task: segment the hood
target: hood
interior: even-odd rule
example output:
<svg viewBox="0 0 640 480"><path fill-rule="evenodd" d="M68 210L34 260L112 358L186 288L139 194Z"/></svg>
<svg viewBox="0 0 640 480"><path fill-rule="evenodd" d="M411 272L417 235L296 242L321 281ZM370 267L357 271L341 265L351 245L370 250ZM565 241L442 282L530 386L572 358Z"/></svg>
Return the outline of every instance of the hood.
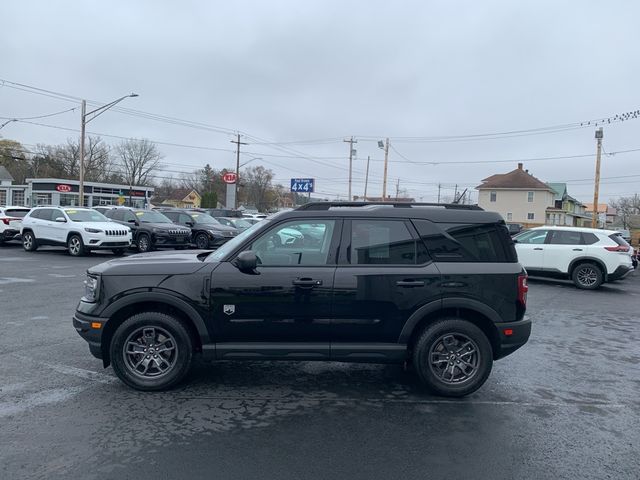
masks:
<svg viewBox="0 0 640 480"><path fill-rule="evenodd" d="M125 230L130 233L131 229L127 226L116 222L70 222L70 225L74 225L80 228L90 228L102 230Z"/></svg>
<svg viewBox="0 0 640 480"><path fill-rule="evenodd" d="M183 275L195 273L208 264L201 260L205 254L209 254L211 251L195 250L186 250L184 251L170 251L154 252L132 255L111 260L92 267L87 271L91 273L109 276L116 275Z"/></svg>
<svg viewBox="0 0 640 480"><path fill-rule="evenodd" d="M200 228L208 230L212 230L224 232L225 231L236 232L237 234L238 230L236 228L220 224L200 223L198 224L197 224Z"/></svg>
<svg viewBox="0 0 640 480"><path fill-rule="evenodd" d="M141 222L139 227L155 228L161 230L183 230L189 233L191 232L191 229L183 226L171 223L161 223L145 222Z"/></svg>

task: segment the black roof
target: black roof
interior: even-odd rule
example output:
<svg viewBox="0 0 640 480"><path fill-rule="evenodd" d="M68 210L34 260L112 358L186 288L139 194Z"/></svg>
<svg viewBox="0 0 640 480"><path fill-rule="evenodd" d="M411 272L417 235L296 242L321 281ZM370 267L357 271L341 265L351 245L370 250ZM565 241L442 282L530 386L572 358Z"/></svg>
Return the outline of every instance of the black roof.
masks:
<svg viewBox="0 0 640 480"><path fill-rule="evenodd" d="M476 205L448 204L420 203L399 203L387 202L383 203L369 202L312 202L293 210L277 214L278 219L287 218L330 217L348 217L373 218L380 217L424 219L440 223L491 223L503 221L499 213L485 211Z"/></svg>

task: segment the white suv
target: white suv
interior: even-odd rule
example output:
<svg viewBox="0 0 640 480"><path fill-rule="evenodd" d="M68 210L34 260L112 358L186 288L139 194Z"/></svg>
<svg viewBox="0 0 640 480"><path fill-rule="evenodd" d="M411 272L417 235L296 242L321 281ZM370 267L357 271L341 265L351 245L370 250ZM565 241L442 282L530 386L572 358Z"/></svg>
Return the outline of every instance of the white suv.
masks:
<svg viewBox="0 0 640 480"><path fill-rule="evenodd" d="M533 228L514 237L515 245L519 260L531 276L541 276L570 278L579 289L596 289L604 282L617 280L623 278L633 271L630 246L618 232L588 228L546 226Z"/></svg>
<svg viewBox="0 0 640 480"><path fill-rule="evenodd" d="M19 239L20 237L20 231L22 223L22 218L31 210L27 207L11 206L4 207L0 207L0 244L10 240Z"/></svg>
<svg viewBox="0 0 640 480"><path fill-rule="evenodd" d="M21 232L24 250L33 252L38 246L47 245L65 246L71 256L80 256L92 250L99 249L111 249L115 255L122 255L131 244L132 237L130 228L111 221L95 210L86 208L68 207L36 207L23 219Z"/></svg>

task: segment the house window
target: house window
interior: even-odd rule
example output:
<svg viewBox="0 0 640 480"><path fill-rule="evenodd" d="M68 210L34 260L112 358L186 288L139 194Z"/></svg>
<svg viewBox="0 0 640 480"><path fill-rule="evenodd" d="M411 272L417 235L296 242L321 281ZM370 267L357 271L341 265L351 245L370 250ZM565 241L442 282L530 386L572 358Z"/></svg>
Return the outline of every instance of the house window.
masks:
<svg viewBox="0 0 640 480"><path fill-rule="evenodd" d="M533 213L528 213L527 215L527 219L530 220L534 220L535 218L535 214Z"/></svg>
<svg viewBox="0 0 640 480"><path fill-rule="evenodd" d="M497 198L497 192L493 191L491 191L490 194L490 202L496 202Z"/></svg>
<svg viewBox="0 0 640 480"><path fill-rule="evenodd" d="M534 193L533 191L529 191L528 194L528 202L531 203L534 201Z"/></svg>
<svg viewBox="0 0 640 480"><path fill-rule="evenodd" d="M512 216L513 218L512 212L507 212L507 221L512 221Z"/></svg>

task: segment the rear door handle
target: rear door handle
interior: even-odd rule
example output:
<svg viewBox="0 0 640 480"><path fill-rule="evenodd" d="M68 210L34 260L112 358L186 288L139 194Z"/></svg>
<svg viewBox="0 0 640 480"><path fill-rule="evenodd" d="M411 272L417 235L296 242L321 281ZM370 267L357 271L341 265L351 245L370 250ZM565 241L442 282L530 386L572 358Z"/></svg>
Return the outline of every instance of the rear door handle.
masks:
<svg viewBox="0 0 640 480"><path fill-rule="evenodd" d="M398 281L396 282L396 286L408 288L417 287L423 287L426 283L423 281L401 280L403 281Z"/></svg>
<svg viewBox="0 0 640 480"><path fill-rule="evenodd" d="M441 287L446 288L458 288L463 287L466 285L464 283L458 282L447 282L441 284Z"/></svg>
<svg viewBox="0 0 640 480"><path fill-rule="evenodd" d="M316 280L309 278L299 278L292 281L292 285L303 288L312 288L315 286L319 286L323 284L322 280Z"/></svg>
<svg viewBox="0 0 640 480"><path fill-rule="evenodd" d="M544 250L544 249L540 247L537 247L533 249L539 251Z"/></svg>
<svg viewBox="0 0 640 480"><path fill-rule="evenodd" d="M583 251L583 249L581 248L574 248L573 251Z"/></svg>

